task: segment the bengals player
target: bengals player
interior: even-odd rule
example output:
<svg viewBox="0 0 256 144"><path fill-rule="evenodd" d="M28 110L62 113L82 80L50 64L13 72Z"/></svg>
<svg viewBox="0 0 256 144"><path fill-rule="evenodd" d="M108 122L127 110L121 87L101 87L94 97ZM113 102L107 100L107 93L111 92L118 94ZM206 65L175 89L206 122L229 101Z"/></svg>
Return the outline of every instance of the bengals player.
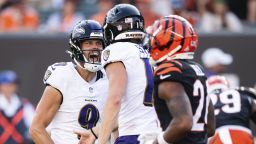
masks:
<svg viewBox="0 0 256 144"><path fill-rule="evenodd" d="M252 120L255 124L256 120L256 106L255 101L256 93L255 89L242 87L237 89L232 89L228 87L228 83L223 76L213 76L208 79L208 89L209 95L214 105L216 120L216 133L214 137L210 139L210 144L253 144L253 136L249 126L249 121Z"/></svg>
<svg viewBox="0 0 256 144"><path fill-rule="evenodd" d="M209 97L207 95L206 80L207 78L202 67L194 61L192 61L194 53L197 48L197 44L198 36L189 22L185 19L179 16L171 15L162 18L154 23L149 29L149 44L152 61L156 66L154 73L154 80L155 84L154 95L154 104L163 132L157 135L154 143L165 144L171 143L174 144L207 144L207 136L212 136L214 133L214 120L213 107ZM142 144L152 139L154 134L146 134L139 138Z"/></svg>

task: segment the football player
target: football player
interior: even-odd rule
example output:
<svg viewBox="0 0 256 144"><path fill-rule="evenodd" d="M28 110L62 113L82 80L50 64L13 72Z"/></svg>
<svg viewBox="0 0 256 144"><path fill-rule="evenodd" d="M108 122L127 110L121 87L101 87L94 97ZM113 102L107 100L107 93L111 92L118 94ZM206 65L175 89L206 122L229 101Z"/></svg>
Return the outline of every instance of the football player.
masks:
<svg viewBox="0 0 256 144"><path fill-rule="evenodd" d="M214 105L214 110L216 118L216 133L213 138L210 139L210 144L253 144L253 136L249 126L249 121L252 120L255 124L256 120L256 105L255 103L256 93L255 89L242 87L237 89L233 89L229 88L228 83L223 76L213 76L208 78L208 89L209 95Z"/></svg>
<svg viewBox="0 0 256 144"><path fill-rule="evenodd" d="M43 81L46 85L44 92L36 110L36 114L34 118L30 129L30 133L35 143L40 144L50 143L61 144L77 144L79 141L76 134L73 133L73 130L82 130L87 129L90 134L91 132L90 138L87 139L90 144L96 139L93 128L96 126L100 118L100 114L102 111L103 104L107 95L108 83L106 76L100 69L102 68L100 60L101 58L101 53L104 47L103 31L101 25L97 22L93 20L83 20L74 27L69 40L71 56L75 63L69 62L56 63L48 67ZM46 128L50 123L50 135L47 133Z"/></svg>
<svg viewBox="0 0 256 144"><path fill-rule="evenodd" d="M207 144L207 136L210 136L214 134L214 120L213 107L209 97L207 97L206 80L206 76L202 67L192 60L197 46L198 36L189 22L180 16L170 15L157 20L149 29L150 30L149 35L152 34L149 38L150 51L152 59L152 63L156 65L154 72L154 80L155 84L154 95L154 105L163 130L164 131L156 136L155 143L164 144L172 143L173 144ZM147 143L148 139L152 138L154 134L149 134L140 136L141 143Z"/></svg>
<svg viewBox="0 0 256 144"><path fill-rule="evenodd" d="M157 116L154 109L152 101L153 85L152 70L149 61L149 53L142 47L142 43L144 36L144 19L139 10L135 6L128 4L120 4L115 6L107 13L103 27L106 41L108 45L104 50L102 54L102 65L105 69L109 80L109 93L104 107L102 125L99 135L99 144L105 144L109 137L111 132L115 127L116 120L118 123L119 136L115 142L117 144L137 144L138 142L137 138L141 133L157 131L159 129Z"/></svg>

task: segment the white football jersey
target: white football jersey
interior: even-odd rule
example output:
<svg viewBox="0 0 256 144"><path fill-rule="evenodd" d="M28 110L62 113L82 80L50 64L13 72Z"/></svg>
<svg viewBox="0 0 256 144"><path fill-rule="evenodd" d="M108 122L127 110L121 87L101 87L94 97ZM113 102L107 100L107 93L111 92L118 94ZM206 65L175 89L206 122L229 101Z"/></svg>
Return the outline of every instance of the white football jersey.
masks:
<svg viewBox="0 0 256 144"><path fill-rule="evenodd" d="M105 99L107 96L108 87L108 83L106 75L101 71L97 72L96 76L93 82L88 83L80 76L78 72L75 68L75 65L71 62L66 63L57 63L49 66L47 70L44 78L44 82L46 85L50 85L58 90L62 95L62 102L58 111L49 126L50 128L50 135L55 144L77 144L79 141L77 137L73 132L75 129L79 130L83 130L84 128L89 129L95 126L99 120L102 112Z"/></svg>
<svg viewBox="0 0 256 144"><path fill-rule="evenodd" d="M134 43L126 42L118 42L113 44L112 44L105 49L102 54L102 65L105 66L109 63L119 61L123 63L125 67L128 77L128 82L126 92L122 100L121 109L119 113L119 120L118 118L119 126L119 136L130 135L137 135L141 134L145 132L154 132L160 129L156 113L153 106L153 100L152 96L153 90L153 79L152 70L149 63L149 53L145 50L139 45Z"/></svg>

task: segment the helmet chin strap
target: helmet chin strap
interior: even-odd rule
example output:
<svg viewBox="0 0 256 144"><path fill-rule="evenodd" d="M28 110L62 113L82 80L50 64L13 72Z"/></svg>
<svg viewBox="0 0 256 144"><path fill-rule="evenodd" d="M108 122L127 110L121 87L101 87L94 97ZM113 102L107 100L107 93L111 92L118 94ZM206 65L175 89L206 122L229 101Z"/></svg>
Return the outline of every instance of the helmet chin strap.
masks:
<svg viewBox="0 0 256 144"><path fill-rule="evenodd" d="M79 62L74 58L75 63L80 67L85 70L87 70L91 72L96 72L100 70L101 68L102 70L102 66L101 65L97 65L95 66L94 64L84 63L84 66L81 65L80 62Z"/></svg>

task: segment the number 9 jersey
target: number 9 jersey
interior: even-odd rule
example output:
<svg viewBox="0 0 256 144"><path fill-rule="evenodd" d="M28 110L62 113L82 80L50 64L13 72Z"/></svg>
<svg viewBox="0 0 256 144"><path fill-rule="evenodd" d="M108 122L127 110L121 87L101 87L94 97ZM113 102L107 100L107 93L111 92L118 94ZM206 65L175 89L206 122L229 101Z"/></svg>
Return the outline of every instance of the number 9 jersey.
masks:
<svg viewBox="0 0 256 144"><path fill-rule="evenodd" d="M209 102L210 98L207 96L206 81L207 77L206 77L204 72L200 65L190 60L182 60L178 59L174 60L165 62L158 64L154 71L155 90L154 97L154 105L163 130L165 130L169 125L172 119L172 115L169 111L165 101L158 96L158 87L160 83L168 81L171 82L177 82L183 85L190 102L193 114L193 123L191 131L184 137L178 142L174 144L207 144L207 134L206 129L208 109Z"/></svg>
<svg viewBox="0 0 256 144"><path fill-rule="evenodd" d="M62 95L62 102L55 116L51 122L49 126L50 131L50 135L55 144L77 144L79 141L77 137L73 132L73 130L77 130L90 129L95 126L100 119L100 115L103 110L103 106L105 99L107 95L108 85L108 81L106 75L101 71L96 72L96 77L90 82L86 82L80 75L72 62L66 63L57 63L49 66L45 74L44 83L51 86L59 91Z"/></svg>

